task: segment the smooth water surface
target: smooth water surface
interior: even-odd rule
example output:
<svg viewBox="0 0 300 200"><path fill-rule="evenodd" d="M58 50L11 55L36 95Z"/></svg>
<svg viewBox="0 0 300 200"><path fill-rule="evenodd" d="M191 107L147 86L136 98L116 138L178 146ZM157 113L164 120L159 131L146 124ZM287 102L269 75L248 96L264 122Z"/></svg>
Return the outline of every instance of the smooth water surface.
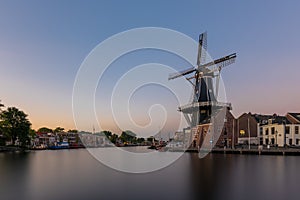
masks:
<svg viewBox="0 0 300 200"><path fill-rule="evenodd" d="M171 165L158 171L142 174L132 174L115 171L100 163L95 159L84 149L76 150L42 151L35 151L27 153L0 153L0 199L46 200L75 199L181 199L185 200L192 199L235 199L239 200L276 199L300 199L300 157L278 156L234 155L211 154L200 160L196 153L185 153L181 158Z"/></svg>

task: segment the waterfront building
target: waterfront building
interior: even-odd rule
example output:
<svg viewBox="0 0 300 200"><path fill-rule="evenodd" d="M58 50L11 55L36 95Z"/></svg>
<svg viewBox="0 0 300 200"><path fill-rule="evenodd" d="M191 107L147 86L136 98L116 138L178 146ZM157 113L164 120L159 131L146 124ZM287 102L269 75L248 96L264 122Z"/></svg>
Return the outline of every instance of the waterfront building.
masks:
<svg viewBox="0 0 300 200"><path fill-rule="evenodd" d="M55 143L56 142L56 138L55 134L51 133L47 133L37 132L35 138L33 138L31 142L32 144L32 146L49 146Z"/></svg>
<svg viewBox="0 0 300 200"><path fill-rule="evenodd" d="M240 116L237 120L238 140L238 144L245 144L250 145L248 144L255 145L263 145L263 133L262 126L268 124L268 123L270 119L283 120L284 117L280 116L275 115L277 114L271 115L270 115L253 114L249 112L250 113L245 113Z"/></svg>
<svg viewBox="0 0 300 200"><path fill-rule="evenodd" d="M31 140L31 146L34 147L44 146L47 147L51 146L58 142L67 141L70 145L71 146L77 146L82 144L79 137L78 133L68 132L51 133L47 133L37 132L33 138Z"/></svg>
<svg viewBox="0 0 300 200"><path fill-rule="evenodd" d="M262 126L263 134L263 144L266 145L282 147L287 146L300 146L300 135L299 131L300 127L300 114L298 113L287 113L285 117L277 118L275 118L268 120L268 124L266 124Z"/></svg>
<svg viewBox="0 0 300 200"><path fill-rule="evenodd" d="M94 134L86 132L81 132L79 133L80 139L82 143L85 147L103 147L111 144L111 143L103 133L96 133Z"/></svg>
<svg viewBox="0 0 300 200"><path fill-rule="evenodd" d="M228 109L226 113L226 117L225 119L223 128L220 136L216 144L219 147L234 148L234 147L237 143L238 139L237 128L236 123L237 125L237 121L229 109Z"/></svg>
<svg viewBox="0 0 300 200"><path fill-rule="evenodd" d="M237 122L238 144L257 144L260 142L258 141L259 135L259 124L254 116L250 113L245 113L238 117Z"/></svg>

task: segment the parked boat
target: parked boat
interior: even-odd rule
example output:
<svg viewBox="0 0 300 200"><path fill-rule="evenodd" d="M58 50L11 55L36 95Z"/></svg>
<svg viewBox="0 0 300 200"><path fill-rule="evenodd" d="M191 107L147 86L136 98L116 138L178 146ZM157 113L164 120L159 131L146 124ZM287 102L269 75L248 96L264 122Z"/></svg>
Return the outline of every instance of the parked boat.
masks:
<svg viewBox="0 0 300 200"><path fill-rule="evenodd" d="M69 148L69 144L70 143L66 142L62 141L64 142L56 142L54 145L47 147L52 150L64 149L68 149Z"/></svg>

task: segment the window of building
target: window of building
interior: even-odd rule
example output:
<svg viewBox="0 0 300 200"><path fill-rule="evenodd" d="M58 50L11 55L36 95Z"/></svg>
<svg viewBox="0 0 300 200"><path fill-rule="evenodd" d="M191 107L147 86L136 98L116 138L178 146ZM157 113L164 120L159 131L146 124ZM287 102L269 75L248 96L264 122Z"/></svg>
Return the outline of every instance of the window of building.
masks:
<svg viewBox="0 0 300 200"><path fill-rule="evenodd" d="M260 127L260 135L263 135L263 129L264 128Z"/></svg>
<svg viewBox="0 0 300 200"><path fill-rule="evenodd" d="M225 126L224 131L224 135L227 135L227 131Z"/></svg>
<svg viewBox="0 0 300 200"><path fill-rule="evenodd" d="M299 126L295 126L295 134L299 134Z"/></svg>
<svg viewBox="0 0 300 200"><path fill-rule="evenodd" d="M269 139L265 139L266 146L267 145L269 144Z"/></svg>
<svg viewBox="0 0 300 200"><path fill-rule="evenodd" d="M271 140L271 145L274 145L275 143L275 139L273 137Z"/></svg>
<svg viewBox="0 0 300 200"><path fill-rule="evenodd" d="M290 127L288 126L285 127L285 132L286 134L290 134Z"/></svg>
<svg viewBox="0 0 300 200"><path fill-rule="evenodd" d="M240 130L240 135L243 136L245 135L245 131L244 130Z"/></svg>
<svg viewBox="0 0 300 200"><path fill-rule="evenodd" d="M275 133L275 127L272 127L271 130L271 134L274 135Z"/></svg>
<svg viewBox="0 0 300 200"><path fill-rule="evenodd" d="M289 145L292 145L292 139L289 139Z"/></svg>
<svg viewBox="0 0 300 200"><path fill-rule="evenodd" d="M300 141L299 139L296 139L296 145L299 145L299 141Z"/></svg>
<svg viewBox="0 0 300 200"><path fill-rule="evenodd" d="M269 128L266 128L265 133L265 135L269 135Z"/></svg>

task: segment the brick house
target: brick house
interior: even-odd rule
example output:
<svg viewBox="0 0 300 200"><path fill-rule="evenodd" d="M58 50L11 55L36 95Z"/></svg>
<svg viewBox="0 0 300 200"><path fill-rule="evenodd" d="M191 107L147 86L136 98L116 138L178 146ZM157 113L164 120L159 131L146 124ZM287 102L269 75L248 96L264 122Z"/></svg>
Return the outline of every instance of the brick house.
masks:
<svg viewBox="0 0 300 200"><path fill-rule="evenodd" d="M237 121L233 115L230 110L227 110L223 129L219 138L216 144L217 147L226 147L230 148L234 147L237 143L238 142L237 125L236 127Z"/></svg>

